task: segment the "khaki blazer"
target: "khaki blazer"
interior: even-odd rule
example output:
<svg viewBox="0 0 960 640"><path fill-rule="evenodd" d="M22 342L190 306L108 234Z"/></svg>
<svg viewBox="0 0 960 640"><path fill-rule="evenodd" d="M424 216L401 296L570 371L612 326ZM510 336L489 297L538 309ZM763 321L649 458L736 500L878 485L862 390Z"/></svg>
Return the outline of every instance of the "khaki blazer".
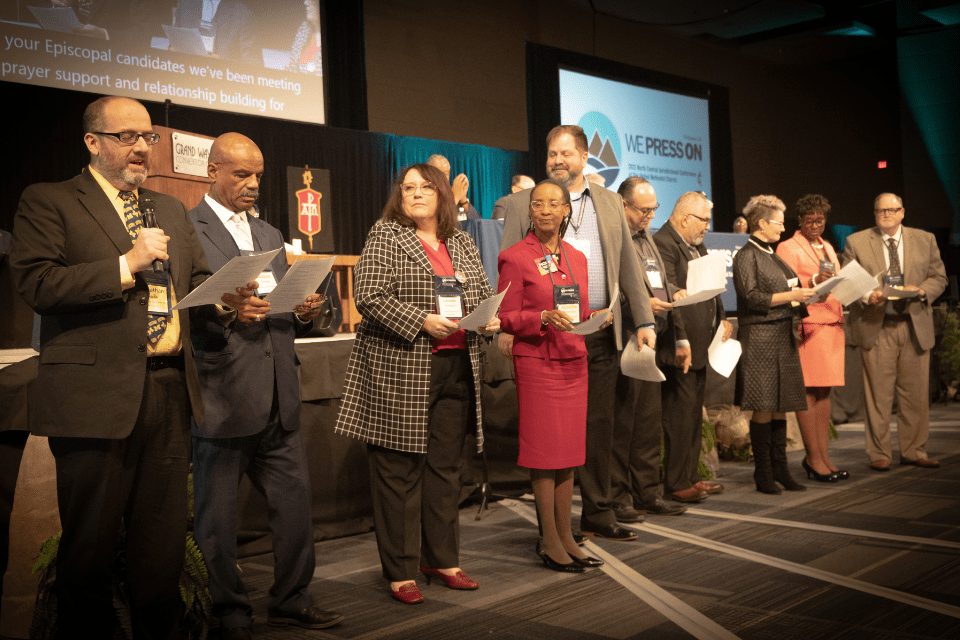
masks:
<svg viewBox="0 0 960 640"><path fill-rule="evenodd" d="M931 305L945 289L947 282L944 264L933 235L923 230L902 227L904 285L915 285L924 290L926 297L922 300L914 298L907 306L913 331L921 348L927 351L934 346L935 340ZM881 229L874 227L851 235L847 238L842 260L844 265L855 259L866 270L872 274L877 274L878 283L882 283L882 277L886 270L885 254L888 248L883 244ZM885 305L868 305L856 300L850 307L853 340L863 349L871 349L876 343L885 313Z"/></svg>

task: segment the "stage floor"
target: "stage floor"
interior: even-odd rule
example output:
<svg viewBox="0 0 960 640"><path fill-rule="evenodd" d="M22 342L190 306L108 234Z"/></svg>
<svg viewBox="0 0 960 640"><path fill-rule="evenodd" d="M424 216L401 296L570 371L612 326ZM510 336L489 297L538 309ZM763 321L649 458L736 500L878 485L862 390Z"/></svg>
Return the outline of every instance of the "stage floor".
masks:
<svg viewBox="0 0 960 640"><path fill-rule="evenodd" d="M256 622L252 630L255 638L455 638L459 639L720 638L807 640L832 638L881 640L960 637L960 404L932 406L928 454L943 463L939 471L896 465L886 474L869 470L863 448L863 424L842 425L831 447L833 461L853 474L850 480L832 485L803 480L809 490L770 497L754 490L751 464L723 462L721 471L726 490L678 517L648 516L635 542L588 541L584 551L607 561L605 567L570 576L546 570L533 552L538 535L532 501L508 498L494 503L478 522L475 507L461 510L461 566L481 587L475 592L459 592L417 580L427 602L413 607L394 601L381 574L373 533L317 543L318 564L312 590L318 605L344 613L344 623L318 633L266 625L266 596L272 580L272 555L255 556L242 561L243 579L254 601ZM795 477L801 476L802 450L788 454Z"/></svg>

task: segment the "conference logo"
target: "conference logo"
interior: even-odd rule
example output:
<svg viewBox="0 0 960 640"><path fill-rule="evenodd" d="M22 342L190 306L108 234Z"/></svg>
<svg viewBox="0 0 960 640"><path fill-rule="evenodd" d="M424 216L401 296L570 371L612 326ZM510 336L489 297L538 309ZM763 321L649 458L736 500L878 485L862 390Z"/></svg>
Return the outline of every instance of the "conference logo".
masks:
<svg viewBox="0 0 960 640"><path fill-rule="evenodd" d="M588 165L604 178L607 186L612 185L618 176L620 169L621 150L618 132L609 118L600 112L592 111L584 115L580 120L578 124L585 132L589 145Z"/></svg>

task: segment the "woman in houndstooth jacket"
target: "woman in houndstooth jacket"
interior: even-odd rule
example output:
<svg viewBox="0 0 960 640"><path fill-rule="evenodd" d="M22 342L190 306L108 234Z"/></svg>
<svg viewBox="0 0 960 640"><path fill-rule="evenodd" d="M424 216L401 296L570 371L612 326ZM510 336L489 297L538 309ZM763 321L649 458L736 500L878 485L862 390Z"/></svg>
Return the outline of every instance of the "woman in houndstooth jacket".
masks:
<svg viewBox="0 0 960 640"><path fill-rule="evenodd" d="M367 442L377 539L384 577L389 580L394 597L408 604L423 602L415 581L418 566L428 580L438 576L454 589L476 589L479 585L465 576L458 566L458 539L459 461L468 423L473 417L479 450L483 446L480 394L481 335L461 330L445 316L467 315L493 293L472 239L458 228L452 192L443 174L431 165L416 164L400 172L382 216L371 231L355 270L355 304L363 316L348 366L345 389L335 432ZM487 337L500 327L496 318L480 331Z"/></svg>

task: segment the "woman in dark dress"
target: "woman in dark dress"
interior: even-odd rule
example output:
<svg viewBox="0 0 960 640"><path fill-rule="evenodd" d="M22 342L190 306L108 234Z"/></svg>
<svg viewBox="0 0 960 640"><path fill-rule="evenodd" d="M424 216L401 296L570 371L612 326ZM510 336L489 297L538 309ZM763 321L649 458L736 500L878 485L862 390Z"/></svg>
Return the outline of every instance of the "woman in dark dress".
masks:
<svg viewBox="0 0 960 640"><path fill-rule="evenodd" d="M758 491L770 494L781 494L777 481L787 490L798 491L805 490L804 486L794 481L788 470L786 455L786 412L807 409L803 375L798 352L797 327L807 299L814 295L813 289L801 287L796 274L773 250L784 229L784 203L774 196L762 195L751 198L742 213L747 219L751 236L733 259L733 275L737 298L739 336L743 349L738 372L739 404L742 410L753 412L750 424L750 434L755 463L754 477Z"/></svg>
<svg viewBox="0 0 960 640"><path fill-rule="evenodd" d="M504 331L515 336L512 350L518 399L520 450L518 464L530 469L531 480L542 529L537 551L546 566L557 571L583 572L585 566L600 566L602 562L584 555L573 539L570 527L574 468L584 463L586 447L587 353L583 336L568 333L579 322L600 311L591 313L587 296L587 261L582 253L561 239L570 209L569 191L558 183L548 180L537 185L532 192L529 212L533 228L524 239L501 253L498 260L500 290L509 289L501 304L500 319ZM580 289L578 302L568 295L576 288ZM557 303L557 292L564 298Z"/></svg>

